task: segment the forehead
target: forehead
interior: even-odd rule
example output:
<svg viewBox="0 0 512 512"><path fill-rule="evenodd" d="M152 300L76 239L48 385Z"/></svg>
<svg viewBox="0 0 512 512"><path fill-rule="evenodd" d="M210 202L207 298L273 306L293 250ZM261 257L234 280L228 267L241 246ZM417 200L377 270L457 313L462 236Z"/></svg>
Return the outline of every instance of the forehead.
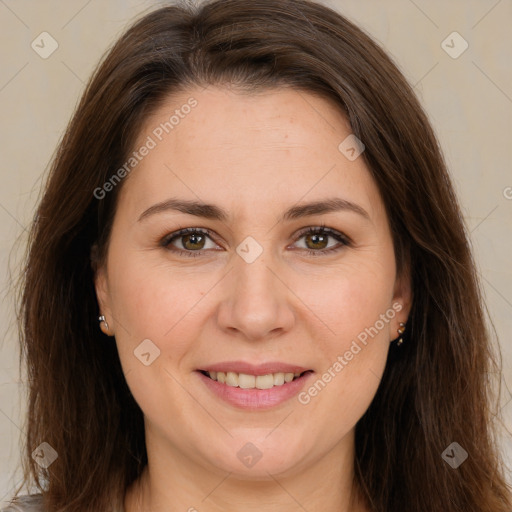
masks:
<svg viewBox="0 0 512 512"><path fill-rule="evenodd" d="M288 88L265 89L254 92L246 92L235 89L216 86L210 86L204 89L198 88L170 96L151 117L147 119L139 138L140 142L146 134L152 133L159 139L161 134L163 139L180 145L183 150L197 150L200 145L204 151L213 145L253 147L259 142L258 149L273 149L272 143L284 150L290 148L302 146L313 149L333 143L331 139L325 140L326 133L330 131L335 140L340 134L340 126L343 133L351 133L350 125L346 117L341 114L341 108L330 101L308 92Z"/></svg>
<svg viewBox="0 0 512 512"><path fill-rule="evenodd" d="M350 196L350 200L357 201L372 215L381 211L378 192L362 157L350 161L338 147L351 133L350 124L336 104L314 94L288 88L272 89L251 93L236 91L227 88L210 86L205 89L193 88L171 96L147 119L140 131L134 150L146 146L151 147L135 166L123 187L122 196L130 196L130 204L140 209L149 203L164 200L171 195L224 204L228 208L242 210L246 207L264 207L268 204L292 204L304 197L310 200L336 195Z"/></svg>

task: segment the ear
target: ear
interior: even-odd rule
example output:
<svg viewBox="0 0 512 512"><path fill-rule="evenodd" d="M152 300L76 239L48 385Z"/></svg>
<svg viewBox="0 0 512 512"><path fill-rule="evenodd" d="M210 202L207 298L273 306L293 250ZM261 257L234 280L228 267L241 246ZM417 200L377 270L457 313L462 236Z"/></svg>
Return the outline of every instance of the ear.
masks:
<svg viewBox="0 0 512 512"><path fill-rule="evenodd" d="M412 306L413 298L412 285L410 260L407 257L401 272L397 276L395 283L392 302L397 313L395 317L396 325L397 330L400 322L407 323ZM400 304L400 309L397 305Z"/></svg>
<svg viewBox="0 0 512 512"><path fill-rule="evenodd" d="M97 244L94 244L91 248L91 252L90 256L91 262L91 267L93 271L94 285L99 308L99 315L104 315L109 326L109 330L113 333L114 321L111 310L111 303L109 291L107 268L105 262L100 261Z"/></svg>

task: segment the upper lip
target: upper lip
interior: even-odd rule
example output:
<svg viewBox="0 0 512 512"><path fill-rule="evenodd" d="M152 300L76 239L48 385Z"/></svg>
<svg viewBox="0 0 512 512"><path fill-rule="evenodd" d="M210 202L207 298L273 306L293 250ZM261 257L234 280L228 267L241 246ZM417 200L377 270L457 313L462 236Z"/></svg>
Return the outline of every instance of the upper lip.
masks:
<svg viewBox="0 0 512 512"><path fill-rule="evenodd" d="M242 361L226 361L207 365L199 369L200 371L215 372L232 372L258 376L276 373L302 373L311 369L297 365L281 362L268 362L255 365L251 363Z"/></svg>

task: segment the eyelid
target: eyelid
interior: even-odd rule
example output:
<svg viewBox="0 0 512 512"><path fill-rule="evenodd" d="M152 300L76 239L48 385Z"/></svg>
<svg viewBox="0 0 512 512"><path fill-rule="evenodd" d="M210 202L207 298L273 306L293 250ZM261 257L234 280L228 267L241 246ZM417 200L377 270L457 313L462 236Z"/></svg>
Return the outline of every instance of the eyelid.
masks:
<svg viewBox="0 0 512 512"><path fill-rule="evenodd" d="M300 230L295 234L295 238L300 238L308 233L318 233L316 232L324 233L331 236L335 238L340 238L345 245L352 245L353 241L346 235L344 233L332 228L327 227L325 224L320 224L318 225L305 227Z"/></svg>
<svg viewBox="0 0 512 512"><path fill-rule="evenodd" d="M197 233L206 235L212 239L218 246L219 244L215 241L216 234L211 230L207 228L191 227L193 228L187 227L189 228L179 228L175 231L166 235L160 240L160 244L164 247L168 246L172 240L180 238L180 237L190 233ZM201 251L187 251L190 252L195 252L199 253ZM180 251L180 248L175 250Z"/></svg>
<svg viewBox="0 0 512 512"><path fill-rule="evenodd" d="M344 246L351 246L353 242L347 235L337 230L328 227L324 224L318 224L320 225L308 226L300 229L294 236L294 244L305 235L311 233L322 233L336 239L342 246L334 247L327 249L314 250L301 248L293 250L305 251L310 254L320 255L338 251ZM181 228L166 235L160 240L160 245L170 251L180 255L184 253L188 256L199 256L211 249L192 251L187 251L177 248L169 249L171 241L178 239L182 236L191 233L197 233L206 235L215 243L219 245L215 239L216 235L213 231L207 228L192 227Z"/></svg>

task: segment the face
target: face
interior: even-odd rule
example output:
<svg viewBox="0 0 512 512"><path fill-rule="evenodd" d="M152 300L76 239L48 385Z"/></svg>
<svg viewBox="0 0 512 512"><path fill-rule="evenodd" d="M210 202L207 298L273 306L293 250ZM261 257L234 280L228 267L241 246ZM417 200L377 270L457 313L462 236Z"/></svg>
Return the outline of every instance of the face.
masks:
<svg viewBox="0 0 512 512"><path fill-rule="evenodd" d="M392 240L383 202L363 160L340 143L351 133L350 125L335 105L312 94L282 88L251 95L211 86L174 95L145 123L136 146L138 163L122 183L106 260L94 280L100 307L115 337L126 381L144 414L148 453L170 455L183 466L199 468L224 474L228 471L251 480L274 474L287 475L326 460L352 453L354 427L372 401L384 369L390 341L396 338L399 322L406 321L410 307L409 281L397 279Z"/></svg>

